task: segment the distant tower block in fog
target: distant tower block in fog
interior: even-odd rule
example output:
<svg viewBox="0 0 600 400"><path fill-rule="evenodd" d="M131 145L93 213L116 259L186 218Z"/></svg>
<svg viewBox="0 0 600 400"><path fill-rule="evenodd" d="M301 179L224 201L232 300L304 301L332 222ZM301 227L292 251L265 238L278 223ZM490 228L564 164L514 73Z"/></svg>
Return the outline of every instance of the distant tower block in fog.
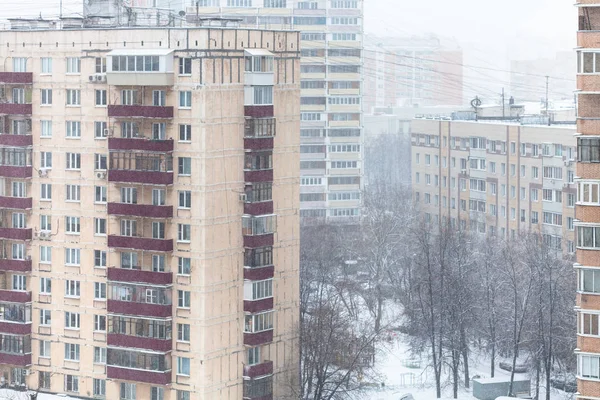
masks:
<svg viewBox="0 0 600 400"><path fill-rule="evenodd" d="M458 44L434 36L416 37L376 37L370 36L365 39L365 89L364 110L369 113L374 107L417 106L463 105L463 53Z"/></svg>

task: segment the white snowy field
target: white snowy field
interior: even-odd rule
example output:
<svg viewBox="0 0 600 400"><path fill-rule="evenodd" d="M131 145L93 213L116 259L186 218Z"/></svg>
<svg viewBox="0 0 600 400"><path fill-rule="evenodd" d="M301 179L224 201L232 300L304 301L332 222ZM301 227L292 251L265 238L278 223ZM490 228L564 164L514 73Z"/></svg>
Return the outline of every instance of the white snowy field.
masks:
<svg viewBox="0 0 600 400"><path fill-rule="evenodd" d="M376 370L385 384L384 388L380 386L369 390L366 398L370 400L398 400L404 394L409 393L413 395L416 400L436 400L435 382L432 370L427 369L425 359L418 368L408 368L405 363L412 358L408 348L400 336L391 343L381 346L377 356L375 364ZM483 377L490 377L489 358L475 355L470 359L470 376L479 375ZM575 395L551 388L551 400L573 400ZM451 382L447 381L443 390L442 399L446 400L453 399ZM458 400L474 400L470 390L460 387ZM505 376L509 377L510 373L500 369L496 364L495 377ZM515 374L516 377L528 377L527 374Z"/></svg>
<svg viewBox="0 0 600 400"><path fill-rule="evenodd" d="M21 392L15 391L8 389L0 389L0 400L31 400L27 392ZM73 397L62 395L58 395L42 393L39 393L36 400L80 400Z"/></svg>

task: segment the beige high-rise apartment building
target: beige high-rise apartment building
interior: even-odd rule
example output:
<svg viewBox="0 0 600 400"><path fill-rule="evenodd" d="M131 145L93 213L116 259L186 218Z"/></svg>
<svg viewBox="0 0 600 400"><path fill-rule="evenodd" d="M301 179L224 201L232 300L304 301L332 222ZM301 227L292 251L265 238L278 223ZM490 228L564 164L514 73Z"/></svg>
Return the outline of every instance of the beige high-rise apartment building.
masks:
<svg viewBox="0 0 600 400"><path fill-rule="evenodd" d="M299 144L300 87L299 32L219 27L177 28L60 29L61 22L14 20L12 29L0 33L0 383L89 398L133 400L280 399L292 394L298 378Z"/></svg>
<svg viewBox="0 0 600 400"><path fill-rule="evenodd" d="M425 118L412 120L412 180L414 199L428 220L435 223L444 220L461 228L506 238L515 238L519 231L536 231L541 233L544 241L551 247L566 254L574 253L575 206L577 192L575 180L576 143L574 126L562 125L555 126L529 125L498 121L465 121Z"/></svg>

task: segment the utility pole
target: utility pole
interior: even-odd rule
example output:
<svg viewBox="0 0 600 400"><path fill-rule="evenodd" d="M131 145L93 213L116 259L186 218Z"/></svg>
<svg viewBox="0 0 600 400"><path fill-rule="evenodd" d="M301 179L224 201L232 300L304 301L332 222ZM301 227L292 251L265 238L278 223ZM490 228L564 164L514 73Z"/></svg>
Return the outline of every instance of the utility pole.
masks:
<svg viewBox="0 0 600 400"><path fill-rule="evenodd" d="M501 93L502 101L502 116L504 119L505 115L505 95L504 88L502 88L502 95Z"/></svg>

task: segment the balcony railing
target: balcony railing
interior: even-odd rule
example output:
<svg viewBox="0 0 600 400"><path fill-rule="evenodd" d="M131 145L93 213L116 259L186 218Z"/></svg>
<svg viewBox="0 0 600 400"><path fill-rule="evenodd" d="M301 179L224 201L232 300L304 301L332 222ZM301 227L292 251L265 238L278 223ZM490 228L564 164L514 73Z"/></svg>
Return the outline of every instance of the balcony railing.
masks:
<svg viewBox="0 0 600 400"><path fill-rule="evenodd" d="M32 272L32 263L31 259L27 260L16 260L12 259L0 258L0 271L9 271L28 272Z"/></svg>
<svg viewBox="0 0 600 400"><path fill-rule="evenodd" d="M32 208L32 197L20 197L0 196L0 208L15 209L20 209L24 210Z"/></svg>
<svg viewBox="0 0 600 400"><path fill-rule="evenodd" d="M0 84L9 84L13 85L26 84L33 84L33 73L29 72L0 72Z"/></svg>
<svg viewBox="0 0 600 400"><path fill-rule="evenodd" d="M172 305L166 305L146 303L140 303L128 301L112 300L108 299L107 304L108 312L126 315L141 316L163 318L172 317Z"/></svg>
<svg viewBox="0 0 600 400"><path fill-rule="evenodd" d="M273 297L257 300L244 300L244 311L247 312L255 313L259 312L273 309L274 303Z"/></svg>
<svg viewBox="0 0 600 400"><path fill-rule="evenodd" d="M119 215L143 217L154 218L172 218L173 214L173 206L165 206L141 204L119 203L108 203L108 215Z"/></svg>
<svg viewBox="0 0 600 400"><path fill-rule="evenodd" d="M107 277L109 281L113 281L133 283L145 283L153 285L168 285L172 284L172 273L168 272L160 272L148 271L137 269L128 269L112 267L108 269L108 275Z"/></svg>
<svg viewBox="0 0 600 400"><path fill-rule="evenodd" d="M6 103L0 103L0 114L9 115L32 115L32 104L28 104Z"/></svg>
<svg viewBox="0 0 600 400"><path fill-rule="evenodd" d="M256 377L268 375L273 373L273 361L266 361L260 364L252 365L244 365L243 375L247 377L254 378Z"/></svg>
<svg viewBox="0 0 600 400"><path fill-rule="evenodd" d="M28 366L32 364L31 359L31 353L27 354L9 354L0 352L0 364L6 365L10 365L24 367Z"/></svg>
<svg viewBox="0 0 600 400"><path fill-rule="evenodd" d="M158 239L139 237L108 235L108 247L132 249L162 252L171 252L173 249L173 239Z"/></svg>
<svg viewBox="0 0 600 400"><path fill-rule="evenodd" d="M133 381L157 385L169 385L171 382L171 371L149 371L112 366L106 366L107 376L109 379Z"/></svg>
<svg viewBox="0 0 600 400"><path fill-rule="evenodd" d="M108 139L108 144L109 150L134 150L158 152L172 152L174 148L174 143L173 139L163 140L156 140L145 138L122 138L112 137Z"/></svg>
<svg viewBox="0 0 600 400"><path fill-rule="evenodd" d="M109 170L108 176L108 180L112 182L138 183L143 184L170 185L173 184L173 172L144 171L126 170Z"/></svg>
<svg viewBox="0 0 600 400"><path fill-rule="evenodd" d="M0 301L4 302L21 303L26 303L31 302L31 292L11 290L0 290Z"/></svg>
<svg viewBox="0 0 600 400"><path fill-rule="evenodd" d="M27 322L10 322L0 321L0 333L6 334L17 335L26 335L31 334L32 328L31 321Z"/></svg>
<svg viewBox="0 0 600 400"><path fill-rule="evenodd" d="M274 116L274 109L273 105L245 105L244 108L244 112L246 117L257 118L269 118Z"/></svg>
<svg viewBox="0 0 600 400"><path fill-rule="evenodd" d="M172 339L160 339L127 335L111 333L108 333L107 338L107 345L112 346L131 348L139 349L143 349L160 352L167 352L172 350Z"/></svg>
<svg viewBox="0 0 600 400"><path fill-rule="evenodd" d="M167 119L173 118L173 106L156 106L134 105L108 105L108 116L116 118L144 118Z"/></svg>
<svg viewBox="0 0 600 400"><path fill-rule="evenodd" d="M0 239L15 240L32 240L32 228L0 228Z"/></svg>
<svg viewBox="0 0 600 400"><path fill-rule="evenodd" d="M254 346L269 343L273 341L273 336L274 334L272 329L270 330L253 333L244 332L244 344L250 346Z"/></svg>
<svg viewBox="0 0 600 400"><path fill-rule="evenodd" d="M0 145L4 146L23 147L30 146L33 144L32 135L30 134L14 134L2 133L0 136Z"/></svg>
<svg viewBox="0 0 600 400"><path fill-rule="evenodd" d="M0 177L13 178L32 178L32 166L20 166L4 165L0 165Z"/></svg>

